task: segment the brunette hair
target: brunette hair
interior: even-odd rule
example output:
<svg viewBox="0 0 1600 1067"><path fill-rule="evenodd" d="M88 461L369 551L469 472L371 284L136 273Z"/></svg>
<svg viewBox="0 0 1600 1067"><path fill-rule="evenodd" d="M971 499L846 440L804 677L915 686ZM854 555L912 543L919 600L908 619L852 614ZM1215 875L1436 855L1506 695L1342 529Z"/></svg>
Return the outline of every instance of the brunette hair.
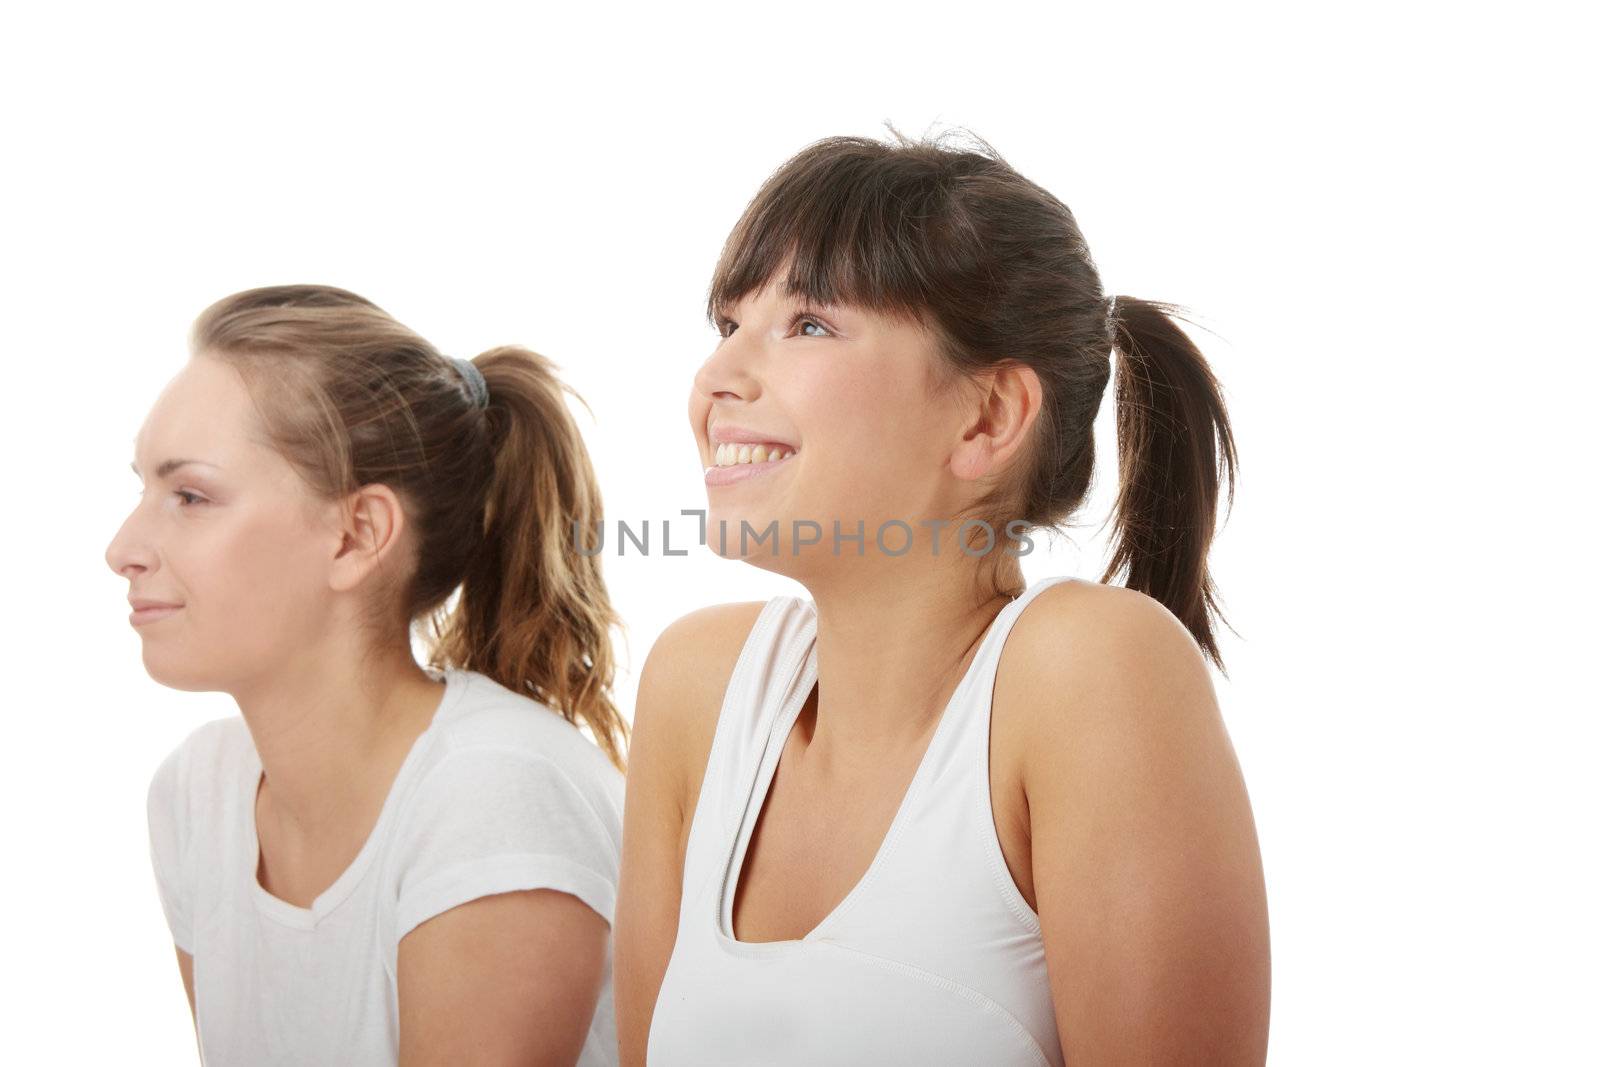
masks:
<svg viewBox="0 0 1600 1067"><path fill-rule="evenodd" d="M215 302L196 319L190 339L192 354L221 360L238 370L254 402L266 444L282 454L315 493L327 500L343 499L363 485L384 483L401 499L414 535L414 556L402 573L391 573L369 612L376 633L423 619L430 665L475 670L550 707L575 725L585 726L614 765L623 770L627 727L609 693L616 671L609 630L620 622L609 600L598 555L578 552L572 538L601 521L601 497L588 454L552 361L516 345L493 348L472 360L488 386L488 407L479 408L455 363L373 303L351 292L330 286L290 285L250 289Z"/></svg>
<svg viewBox="0 0 1600 1067"><path fill-rule="evenodd" d="M787 263L786 292L813 301L857 306L924 325L937 337L942 357L936 382L941 391L1003 362L1023 363L1038 373L1044 393L1033 446L1014 474L978 499L972 510L994 527L1016 519L1038 528L1063 524L1086 499L1094 471L1093 421L1112 373L1112 351L1120 355L1115 395L1121 483L1114 510L1114 550L1102 582L1126 572L1126 585L1158 600L1189 630L1206 656L1223 667L1210 619L1222 614L1206 561L1224 476L1231 508L1237 456L1221 389L1198 348L1174 321L1184 309L1173 304L1105 294L1088 246L1068 206L1022 175L978 137L971 149L947 147L943 138L910 140L891 128L893 142L835 136L813 143L782 165L762 186L729 235L710 285L707 312L713 323L730 304L768 284Z"/></svg>

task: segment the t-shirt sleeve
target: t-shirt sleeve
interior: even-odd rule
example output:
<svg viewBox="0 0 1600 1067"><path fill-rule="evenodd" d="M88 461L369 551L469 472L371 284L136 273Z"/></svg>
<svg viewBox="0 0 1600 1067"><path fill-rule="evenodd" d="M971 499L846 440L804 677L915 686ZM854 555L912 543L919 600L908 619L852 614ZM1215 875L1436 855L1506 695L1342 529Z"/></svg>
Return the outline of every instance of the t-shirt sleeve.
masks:
<svg viewBox="0 0 1600 1067"><path fill-rule="evenodd" d="M612 923L620 863L618 820L601 788L584 789L550 758L514 749L462 748L444 757L421 781L398 834L398 876L394 944L425 920L481 896L546 887L571 894Z"/></svg>
<svg viewBox="0 0 1600 1067"><path fill-rule="evenodd" d="M147 815L151 858L159 898L175 945L186 953L193 954L191 905L185 876L188 833L184 749L180 746L165 758L153 776L147 792Z"/></svg>

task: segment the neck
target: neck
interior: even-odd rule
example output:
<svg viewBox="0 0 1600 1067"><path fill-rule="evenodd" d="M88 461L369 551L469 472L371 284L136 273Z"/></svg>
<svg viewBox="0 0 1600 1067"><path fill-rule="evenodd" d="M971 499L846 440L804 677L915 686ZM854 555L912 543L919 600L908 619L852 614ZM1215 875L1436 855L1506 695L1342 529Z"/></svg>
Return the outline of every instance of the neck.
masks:
<svg viewBox="0 0 1600 1067"><path fill-rule="evenodd" d="M352 821L362 823L380 805L413 743L427 727L442 698L443 684L432 680L415 662L407 648L363 662L360 656L318 655L275 668L270 679L234 692L263 767L262 808L280 832L306 842L344 836Z"/></svg>
<svg viewBox="0 0 1600 1067"><path fill-rule="evenodd" d="M1008 555L984 569L960 553L958 559L908 556L862 561L869 565L806 582L817 609L817 687L802 714L799 730L812 766L841 771L881 764L885 757L901 750L919 750L974 658L984 635L1001 611L1026 588L1019 565Z"/></svg>

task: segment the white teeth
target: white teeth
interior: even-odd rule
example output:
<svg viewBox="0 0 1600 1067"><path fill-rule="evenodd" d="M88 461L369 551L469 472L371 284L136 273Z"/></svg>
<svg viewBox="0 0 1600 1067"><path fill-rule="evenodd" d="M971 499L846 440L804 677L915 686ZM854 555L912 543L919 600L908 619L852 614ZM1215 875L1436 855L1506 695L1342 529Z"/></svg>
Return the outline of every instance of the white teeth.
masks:
<svg viewBox="0 0 1600 1067"><path fill-rule="evenodd" d="M778 445L758 444L754 446L743 444L725 443L717 446L714 463L718 466L723 466L781 461L795 454L794 450L790 450Z"/></svg>

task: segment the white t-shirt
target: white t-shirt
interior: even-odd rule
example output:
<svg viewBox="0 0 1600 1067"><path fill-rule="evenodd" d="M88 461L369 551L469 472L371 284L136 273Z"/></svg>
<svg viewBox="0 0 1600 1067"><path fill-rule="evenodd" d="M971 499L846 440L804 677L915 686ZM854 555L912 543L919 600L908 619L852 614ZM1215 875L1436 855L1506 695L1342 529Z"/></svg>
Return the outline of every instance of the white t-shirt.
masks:
<svg viewBox="0 0 1600 1067"><path fill-rule="evenodd" d="M196 1012L203 1061L212 1064L396 1064L398 1057L397 949L404 934L434 915L488 894L545 887L574 894L611 924L619 874L624 777L583 733L549 708L476 672L448 669L428 672L447 686L439 709L404 761L368 840L350 866L306 909L270 895L257 881L258 847L254 815L261 765L245 723L238 715L201 725L163 761L150 784L148 807L152 857L160 897L176 946L193 956ZM618 1063L612 996L612 958L608 942L602 991L578 1064L596 1067Z"/></svg>

